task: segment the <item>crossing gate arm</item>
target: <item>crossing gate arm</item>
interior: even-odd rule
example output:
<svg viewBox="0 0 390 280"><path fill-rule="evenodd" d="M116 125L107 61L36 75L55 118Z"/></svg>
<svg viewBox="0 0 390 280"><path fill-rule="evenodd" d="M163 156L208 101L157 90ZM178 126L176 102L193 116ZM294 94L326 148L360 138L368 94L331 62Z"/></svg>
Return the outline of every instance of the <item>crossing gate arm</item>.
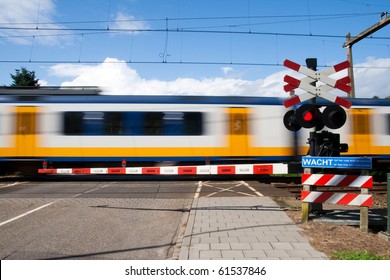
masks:
<svg viewBox="0 0 390 280"><path fill-rule="evenodd" d="M102 174L119 175L121 174L126 175L260 175L283 174L289 174L289 164L278 163L276 164L248 164L226 165L214 165L192 166L174 166L152 167L118 167L96 168L44 168L38 169L38 174L75 175L73 174L84 175L98 175Z"/></svg>

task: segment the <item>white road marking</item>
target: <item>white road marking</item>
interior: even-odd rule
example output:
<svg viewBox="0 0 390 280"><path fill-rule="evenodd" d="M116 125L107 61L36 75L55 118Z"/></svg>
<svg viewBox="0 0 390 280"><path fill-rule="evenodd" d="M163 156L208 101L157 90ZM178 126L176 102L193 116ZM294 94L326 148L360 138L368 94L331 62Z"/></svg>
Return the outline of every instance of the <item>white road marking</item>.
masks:
<svg viewBox="0 0 390 280"><path fill-rule="evenodd" d="M0 222L0 226L2 226L16 220L26 216L30 214L40 210L55 203L59 201L60 200L57 200L50 203L46 204L34 209L24 213L20 215L5 221L1 223Z"/></svg>
<svg viewBox="0 0 390 280"><path fill-rule="evenodd" d="M111 182L111 183L104 185L100 187L99 187L89 190L86 191L75 195L70 198L76 198L84 194L90 193L96 191L107 187L111 185L112 184L117 183L115 182Z"/></svg>
<svg viewBox="0 0 390 280"><path fill-rule="evenodd" d="M200 194L203 184L203 182L201 181L198 182L198 187L195 193L194 198L195 199L199 198Z"/></svg>
<svg viewBox="0 0 390 280"><path fill-rule="evenodd" d="M1 188L11 187L14 186L26 183L28 183L28 181L23 181L21 182L16 182L8 184L1 186L0 187Z"/></svg>
<svg viewBox="0 0 390 280"><path fill-rule="evenodd" d="M257 196L261 197L265 196L259 192L247 183L245 181L241 181L241 183L247 187L249 187L247 188L254 192Z"/></svg>
<svg viewBox="0 0 390 280"><path fill-rule="evenodd" d="M54 201L41 206L24 213L20 215L5 221L0 223L0 227L11 222L19 219L35 212L54 204L65 199L66 198L61 198L63 199L58 199ZM105 185L104 185L101 187L96 188L80 193L73 196L70 198L75 198L82 195L83 194L98 190L109 186L116 182L112 182L112 183Z"/></svg>
<svg viewBox="0 0 390 280"><path fill-rule="evenodd" d="M236 184L232 186L228 187L220 187L216 185L226 185L225 181L221 183L219 182L212 182L208 181L204 182L200 181L198 183L198 188L195 194L195 199L200 197L200 193L203 186L204 186L216 189L218 191L216 191L205 196L206 197L211 197L223 192L230 192L239 194L252 197L258 196L256 197L263 197L263 195L254 188L244 181L237 181L235 182ZM247 192L242 192L231 190L239 186L243 186L247 187L250 191L254 193L255 194L245 193Z"/></svg>

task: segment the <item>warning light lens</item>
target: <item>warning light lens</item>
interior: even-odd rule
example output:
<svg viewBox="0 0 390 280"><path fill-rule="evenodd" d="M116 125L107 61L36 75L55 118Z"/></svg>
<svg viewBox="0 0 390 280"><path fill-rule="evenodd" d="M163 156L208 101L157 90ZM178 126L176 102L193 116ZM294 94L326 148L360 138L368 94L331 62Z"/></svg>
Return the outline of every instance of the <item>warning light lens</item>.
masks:
<svg viewBox="0 0 390 280"><path fill-rule="evenodd" d="M323 128L323 125L320 129L320 127L322 124L320 119L321 113L319 110L318 106L313 104L305 104L296 109L296 120L297 124L304 128L311 128L316 127L317 131Z"/></svg>
<svg viewBox="0 0 390 280"><path fill-rule="evenodd" d="M303 118L305 121L309 121L313 120L313 116L312 112L306 112L303 117Z"/></svg>

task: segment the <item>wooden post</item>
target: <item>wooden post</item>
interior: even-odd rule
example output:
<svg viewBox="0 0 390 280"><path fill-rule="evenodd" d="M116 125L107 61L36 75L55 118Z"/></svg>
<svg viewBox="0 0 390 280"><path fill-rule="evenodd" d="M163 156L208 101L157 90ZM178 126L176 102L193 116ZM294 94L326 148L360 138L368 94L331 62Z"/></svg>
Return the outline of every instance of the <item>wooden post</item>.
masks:
<svg viewBox="0 0 390 280"><path fill-rule="evenodd" d="M363 232L368 232L369 222L369 207L363 206L361 206L360 209L360 230ZM361 188L361 194L367 194L369 193L368 188ZM362 175L368 175L368 171L367 170L363 170L365 171L362 171Z"/></svg>
<svg viewBox="0 0 390 280"><path fill-rule="evenodd" d="M310 205L310 203L306 202L302 202L301 204L302 214L301 219L302 223L307 223L309 219ZM310 191L311 189L310 185L303 185L302 188L303 191ZM311 174L312 170L311 168L304 168L304 173L307 174Z"/></svg>
<svg viewBox="0 0 390 280"><path fill-rule="evenodd" d="M352 50L352 45L348 45L346 48L347 54L347 60L349 61L350 65L350 66L348 69L348 76L350 77L351 81L350 83L351 89L350 93L348 93L348 97L355 98L355 86L353 69L353 65ZM351 37L349 32L347 35L347 40L350 40Z"/></svg>
<svg viewBox="0 0 390 280"><path fill-rule="evenodd" d="M369 207L363 206L361 206L360 209L360 230L363 232L368 232L369 220ZM368 189L366 188L361 188L361 194L368 194Z"/></svg>
<svg viewBox="0 0 390 280"><path fill-rule="evenodd" d="M365 38L384 27L389 24L390 24L390 17L387 12L381 14L380 21L377 23L368 28L356 36L352 38L350 33L348 33L346 37L346 41L343 45L343 47L346 47L347 51L347 56L348 60L350 63L350 68L348 69L348 73L351 79L351 91L349 95L349 97L355 98L355 94L354 79L353 72L352 51L352 46L356 43Z"/></svg>

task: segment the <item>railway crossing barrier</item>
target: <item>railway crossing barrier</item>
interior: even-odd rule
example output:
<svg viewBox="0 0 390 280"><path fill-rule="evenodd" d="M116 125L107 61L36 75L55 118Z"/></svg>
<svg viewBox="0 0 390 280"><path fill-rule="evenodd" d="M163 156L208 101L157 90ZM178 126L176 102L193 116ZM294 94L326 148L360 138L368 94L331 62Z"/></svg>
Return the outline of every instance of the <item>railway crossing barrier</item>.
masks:
<svg viewBox="0 0 390 280"><path fill-rule="evenodd" d="M44 168L38 169L38 174L48 174L71 175L77 174L80 175L98 175L102 174L117 175L256 175L279 174L289 174L289 169L288 164L279 163L277 164L248 164L226 165L213 165L191 166L178 166L144 167L119 167L97 168Z"/></svg>
<svg viewBox="0 0 390 280"><path fill-rule="evenodd" d="M367 191L374 186L372 176L362 175L348 175L326 174L302 174L302 184L303 186L301 194L302 208L302 222L307 222L309 218L310 208L311 203L320 204L327 203L337 205L351 205L360 207L360 230L368 233L368 208L373 206L373 198ZM302 167L310 167L314 164L316 168L360 169L363 170L372 168L372 159L364 157L312 157L308 156L302 158ZM329 191L319 192L312 189L319 186L326 187L337 187L360 188L361 194L353 193L337 193Z"/></svg>

